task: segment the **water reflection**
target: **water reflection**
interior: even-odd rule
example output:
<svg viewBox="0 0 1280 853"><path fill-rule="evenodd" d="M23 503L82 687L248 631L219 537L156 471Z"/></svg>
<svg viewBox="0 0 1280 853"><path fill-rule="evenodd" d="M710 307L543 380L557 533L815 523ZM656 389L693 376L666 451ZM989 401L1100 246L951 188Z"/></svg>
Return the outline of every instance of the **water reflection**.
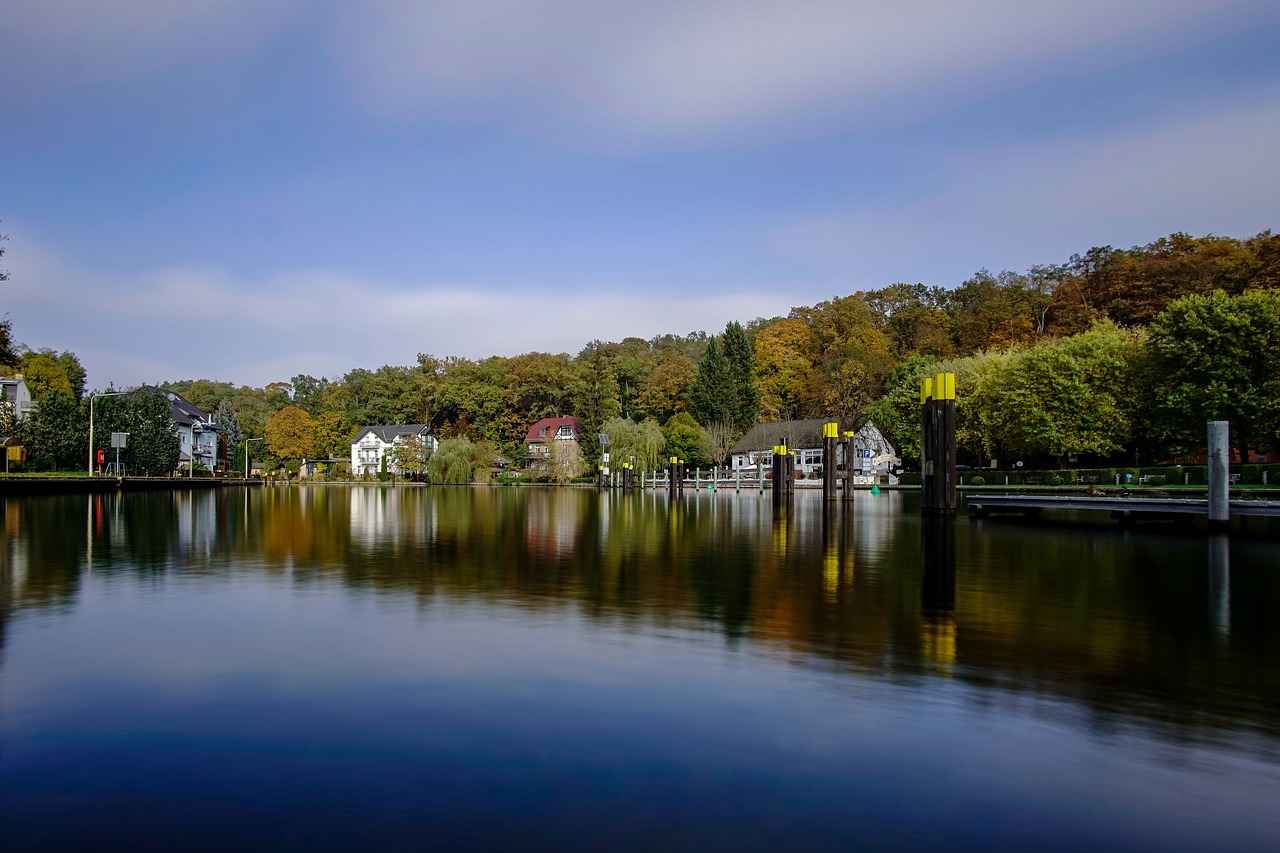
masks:
<svg viewBox="0 0 1280 853"><path fill-rule="evenodd" d="M1181 736L1225 727L1280 733L1280 682L1275 663L1280 646L1280 585L1273 542L1086 528L1078 530L920 519L911 496L860 493L854 502L829 504L803 493L776 509L765 494L701 494L670 502L663 492L624 494L574 490L377 487L277 488L5 500L0 507L0 648L13 617L76 605L87 573L103 577L223 577L244 573L287 578L299 591L341 587L423 604L435 599L510 603L534 611L571 607L589 619L615 623L713 629L733 643L808 666L899 680L943 674L974 684L1067 698L1108 716L1176 730Z"/></svg>

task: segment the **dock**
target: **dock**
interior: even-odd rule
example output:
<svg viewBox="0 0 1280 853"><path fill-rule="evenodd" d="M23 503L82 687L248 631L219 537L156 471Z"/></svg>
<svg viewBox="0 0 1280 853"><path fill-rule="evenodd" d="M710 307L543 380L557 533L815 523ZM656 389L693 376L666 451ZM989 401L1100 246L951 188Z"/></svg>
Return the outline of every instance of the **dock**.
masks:
<svg viewBox="0 0 1280 853"><path fill-rule="evenodd" d="M1204 498L1139 497L1074 495L1058 496L1036 495L988 495L970 494L966 499L969 514L982 518L998 513L1018 514L1035 516L1044 510L1100 511L1110 513L1111 517L1124 523L1145 519L1153 520L1188 515L1209 516L1209 500ZM1280 500L1230 500L1229 505L1229 516L1280 517Z"/></svg>

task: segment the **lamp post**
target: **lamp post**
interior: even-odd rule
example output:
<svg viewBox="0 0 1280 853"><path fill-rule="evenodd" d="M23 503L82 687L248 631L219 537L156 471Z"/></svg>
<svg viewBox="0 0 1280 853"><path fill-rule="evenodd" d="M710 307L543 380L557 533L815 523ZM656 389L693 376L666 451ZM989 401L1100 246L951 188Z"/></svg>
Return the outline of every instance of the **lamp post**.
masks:
<svg viewBox="0 0 1280 853"><path fill-rule="evenodd" d="M88 471L91 478L94 476L94 403L96 396L124 396L127 392L99 392L90 394L89 440L88 441Z"/></svg>
<svg viewBox="0 0 1280 853"><path fill-rule="evenodd" d="M245 440L245 480L249 480L249 450L248 446L250 442L259 441L263 441L266 439L259 437L261 438L250 438Z"/></svg>

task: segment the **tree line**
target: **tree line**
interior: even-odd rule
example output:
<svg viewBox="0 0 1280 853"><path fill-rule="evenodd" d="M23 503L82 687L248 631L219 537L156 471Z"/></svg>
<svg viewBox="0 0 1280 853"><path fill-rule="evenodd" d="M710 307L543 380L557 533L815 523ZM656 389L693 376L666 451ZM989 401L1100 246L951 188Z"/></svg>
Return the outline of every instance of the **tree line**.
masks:
<svg viewBox="0 0 1280 853"><path fill-rule="evenodd" d="M420 353L412 365L357 368L333 379L302 374L258 388L204 379L160 382L211 413L235 436L228 449L241 452L244 438L268 438L259 448L280 457L349 457L352 435L367 424L429 423L440 439L465 438L484 459L498 454L520 464L526 430L542 417L573 414L583 425L583 465L594 467L600 451L593 435L602 431L650 451L661 435L659 456L678 455L696 465L722 461L732 443L756 422L808 417L836 418L850 428L870 416L909 460L918 458L918 390L920 377L946 369L956 373L960 452L972 463L1015 458L1049 462L1084 456L1100 461L1139 454L1154 461L1197 447L1206 419L1231 419L1238 446L1271 451L1280 437L1280 237L1267 231L1245 239L1175 234L1130 249L1095 247L1060 264L1036 265L1023 272L982 270L953 288L904 282L792 309L784 316L728 323L722 332L591 341L575 354L534 352L473 360ZM72 354L25 350L9 353L33 368L42 394L83 395L83 372Z"/></svg>

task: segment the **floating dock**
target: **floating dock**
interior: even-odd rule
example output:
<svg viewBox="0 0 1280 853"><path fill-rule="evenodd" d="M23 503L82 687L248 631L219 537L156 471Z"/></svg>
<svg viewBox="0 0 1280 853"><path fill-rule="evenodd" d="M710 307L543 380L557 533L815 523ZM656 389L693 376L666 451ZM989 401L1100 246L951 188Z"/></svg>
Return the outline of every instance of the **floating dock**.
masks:
<svg viewBox="0 0 1280 853"><path fill-rule="evenodd" d="M1105 511L1121 522L1132 522L1142 519L1157 519L1185 515L1209 516L1209 500L1193 498L1098 496L1079 495L1057 496L1033 495L983 495L973 494L967 496L966 501L969 513L981 518L998 513L1020 514L1034 516L1045 510ZM1280 500L1230 500L1229 505L1230 516L1280 517Z"/></svg>

